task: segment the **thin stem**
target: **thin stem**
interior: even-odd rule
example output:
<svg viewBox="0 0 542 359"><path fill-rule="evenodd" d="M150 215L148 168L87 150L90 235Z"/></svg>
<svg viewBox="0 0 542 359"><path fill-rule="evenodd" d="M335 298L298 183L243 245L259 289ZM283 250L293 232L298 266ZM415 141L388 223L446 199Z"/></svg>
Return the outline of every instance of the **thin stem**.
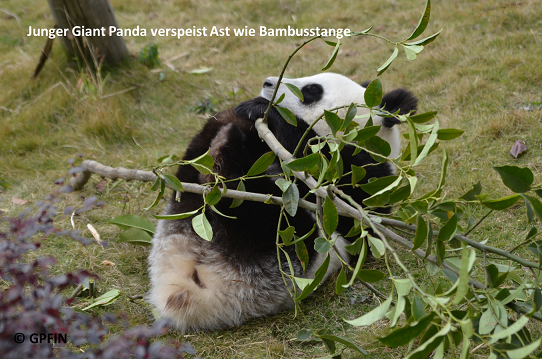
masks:
<svg viewBox="0 0 542 359"><path fill-rule="evenodd" d="M467 231L464 235L467 236L483 222L493 211L494 210L490 210L487 214L482 217L472 228Z"/></svg>
<svg viewBox="0 0 542 359"><path fill-rule="evenodd" d="M314 36L297 47L292 54L290 54L279 76L278 81L272 96L269 102L269 104L264 114L263 120L266 124L267 122L268 115L269 113L271 108L276 97L277 92L282 80L284 74L286 69L287 68L290 61L297 52L306 45L311 42L321 37L322 36Z"/></svg>

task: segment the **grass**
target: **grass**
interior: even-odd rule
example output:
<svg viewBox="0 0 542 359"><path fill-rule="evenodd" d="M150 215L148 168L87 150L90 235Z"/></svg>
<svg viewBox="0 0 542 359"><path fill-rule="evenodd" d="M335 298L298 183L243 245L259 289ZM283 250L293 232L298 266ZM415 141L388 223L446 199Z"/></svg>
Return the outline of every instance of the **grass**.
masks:
<svg viewBox="0 0 542 359"><path fill-rule="evenodd" d="M46 1L5 0L1 8L17 15L22 23L0 11L0 183L8 182L9 188L0 193L0 208L12 216L44 197L55 188L52 182L65 174L70 167L67 160L80 154L108 165L148 169L164 154L181 155L191 137L201 128L206 119L188 109L206 98L222 99L218 107L223 110L256 95L265 77L277 75L287 57L302 40L297 38L188 37L181 39L138 37L124 39L134 58L118 68L106 70L111 73L102 94L112 94L134 86L138 88L102 100L76 92L78 80L88 78L68 61L58 41L38 80L29 80L46 39L22 36L29 27L53 27ZM481 179L484 192L495 198L509 194L492 167L498 165L528 166L534 171L536 184L541 178L542 110L525 111L517 109L542 99L542 9L535 0L517 2L480 0L479 1L434 2L427 35L444 28L443 33L412 62L406 60L403 53L381 78L386 90L401 86L411 89L420 99L420 112L438 109L441 128L453 127L467 130L461 138L444 144L451 159L445 194L447 198L459 197ZM360 30L374 24L374 32L396 40L406 37L414 27L424 6L423 0L317 2L301 0L291 4L244 0L239 2L111 0L120 26L155 28L205 26L255 27L316 26ZM293 321L292 311L268 318L254 319L242 326L230 330L186 335L185 339L173 332L164 337L190 341L203 358L275 358L316 357L326 354L323 345L314 342L300 343L292 340L300 329L328 327L336 334L351 338L377 358L400 358L402 351L382 348L375 337L388 333L386 320L364 329L351 328L341 318L354 318L376 306L376 300L359 285L336 297L331 281L303 303L304 314ZM99 275L98 288L101 293L113 288L122 289L121 298L105 310L114 312L125 311L132 325L152 323L147 306L127 300L127 296L145 293L149 287L146 258L148 249L115 242L120 230L106 223L113 217L127 213L151 217L143 208L153 202L146 183L109 182L98 196L108 204L103 208L74 217L74 226L90 239L86 225L91 223L111 246L104 249L96 245L85 247L63 238L49 238L36 255L54 255L59 262L52 270L57 273L83 268ZM378 39L362 37L346 39L332 70L361 81L375 78L376 70L394 50ZM492 216L472 235L476 240L488 240L488 244L509 249L530 230L520 205ZM319 72L333 49L322 42L313 42L296 56L286 74L298 78ZM418 171L421 194L438 182L440 157L434 154ZM152 41L158 44L162 67L152 71L135 61L140 49ZM63 196L62 206L81 206L84 198L96 194L97 178L93 178L83 191ZM516 160L507 153L517 139L525 140L528 152ZM199 76L187 73L200 67L213 67L212 71ZM59 217L57 225L62 228L72 227L69 218ZM25 206L12 204L12 197L31 201ZM419 277L428 277L423 267L416 265ZM488 357L481 348L472 357ZM373 262L370 267L380 268L383 263ZM380 283L379 289L386 291L386 283Z"/></svg>

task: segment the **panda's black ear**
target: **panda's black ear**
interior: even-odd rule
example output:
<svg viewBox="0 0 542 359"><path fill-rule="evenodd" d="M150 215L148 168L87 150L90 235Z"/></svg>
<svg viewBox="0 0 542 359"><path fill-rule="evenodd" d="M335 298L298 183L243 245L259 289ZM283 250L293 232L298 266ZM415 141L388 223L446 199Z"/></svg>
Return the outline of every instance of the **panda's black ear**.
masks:
<svg viewBox="0 0 542 359"><path fill-rule="evenodd" d="M370 84L371 80L366 80L368 81L365 81L360 84L363 88L368 88L366 87Z"/></svg>
<svg viewBox="0 0 542 359"><path fill-rule="evenodd" d="M253 121L255 121L259 118L262 118L269 104L268 100L262 97L256 97L256 98L240 103L235 109L234 111L237 116Z"/></svg>
<svg viewBox="0 0 542 359"><path fill-rule="evenodd" d="M407 114L411 112L415 112L417 109L418 100L410 91L403 89L396 89L387 93L383 97L382 102L380 107L391 113L394 113L398 111L400 115Z"/></svg>

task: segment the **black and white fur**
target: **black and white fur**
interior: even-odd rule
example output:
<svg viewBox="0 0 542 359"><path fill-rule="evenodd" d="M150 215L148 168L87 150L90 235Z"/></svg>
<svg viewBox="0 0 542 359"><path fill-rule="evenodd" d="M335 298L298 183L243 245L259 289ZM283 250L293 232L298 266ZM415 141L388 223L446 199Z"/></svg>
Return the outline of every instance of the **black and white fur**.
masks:
<svg viewBox="0 0 542 359"><path fill-rule="evenodd" d="M236 216L236 220L225 218L208 209L204 212L212 225L214 236L210 243L199 237L192 229L191 218L159 221L149 259L152 286L148 298L162 316L171 319L175 327L181 331L217 329L239 325L249 318L273 314L292 307L293 302L279 272L275 240L280 207L247 201L237 208L230 209L231 200L223 198L216 206L219 211L230 216ZM261 155L270 150L259 138L252 122L262 116L278 79L268 77L259 97L242 103L235 109L219 113L208 120L203 129L189 144L183 159L192 159L210 150L215 162L214 171L228 179L242 176ZM304 78L284 80L296 85L304 93L305 103L301 101L281 85L279 94L286 93L281 105L291 110L298 119L298 127L288 125L273 108L268 119L270 128L279 140L289 151L293 150L308 125L322 114L324 109L363 102L363 87L340 75L327 73ZM314 239L320 235L316 232L305 242L309 255L309 266L305 274L292 246L285 247L291 259L295 275L311 279L325 257L314 250ZM177 202L173 195L164 214L175 214L195 210L203 205L202 195L183 192L181 202ZM415 109L416 99L409 92L393 93L383 100L388 111L401 107L401 114ZM245 181L246 191L281 196L281 192L271 177ZM289 224L295 227L297 236L305 235L314 225L314 216L308 211L300 208L295 217L289 217ZM384 125L378 134L392 144L392 156L399 155L399 134L394 123L387 123L388 119L376 118ZM204 184L213 180L210 176L201 174L191 166L181 166L176 175L181 181ZM350 163L359 165L374 162L366 153L362 152L352 157L353 149L346 146L342 153L345 168L349 168ZM350 227L342 219L334 236L338 237L336 245L342 257L348 260L349 256L344 249L346 242L342 236ZM394 171L386 164L367 167L367 178L389 175ZM333 255L326 277L340 268L340 261ZM323 120L321 125L315 126L313 135L324 135L330 132ZM275 162L265 173L272 175L281 173L280 165ZM368 195L358 189L354 194L360 202ZM282 260L283 271L290 272L288 265L283 255ZM236 189L238 182L228 182L228 188Z"/></svg>

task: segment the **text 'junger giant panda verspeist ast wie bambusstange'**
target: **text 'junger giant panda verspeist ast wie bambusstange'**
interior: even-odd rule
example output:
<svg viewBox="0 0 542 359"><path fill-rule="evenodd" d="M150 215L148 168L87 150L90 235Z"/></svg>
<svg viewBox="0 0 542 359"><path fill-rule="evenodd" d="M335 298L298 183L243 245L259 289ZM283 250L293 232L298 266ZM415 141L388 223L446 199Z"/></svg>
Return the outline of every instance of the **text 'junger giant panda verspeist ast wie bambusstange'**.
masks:
<svg viewBox="0 0 542 359"><path fill-rule="evenodd" d="M152 286L148 298L162 316L170 319L179 331L218 329L239 325L249 318L270 315L293 307L294 303L280 274L275 241L280 207L246 200L237 208L230 208L232 199L223 198L215 207L222 213L238 219L225 218L210 210L204 211L213 229L213 239L207 242L193 231L191 218L159 221L149 259L149 269ZM270 149L260 140L254 125L256 119L263 117L278 79L271 77L265 80L259 97L242 103L235 108L217 114L209 119L199 134L192 139L183 158L187 160L196 158L209 150L215 162L214 171L228 180L245 175L254 162ZM309 77L282 80L298 87L304 95L304 103L281 83L277 96L286 95L280 105L289 109L297 117L297 127L288 124L273 106L268 117L269 128L288 151L292 152L308 126L323 114L324 110L352 104L363 104L365 88L340 74L324 73ZM314 240L322 235L315 231L305 242L310 262L305 273L295 253L294 245L284 247L291 259L296 277L312 278L326 256L314 250ZM416 110L417 100L409 91L398 89L385 95L382 104L388 112L404 114ZM243 181L247 191L281 196L282 192L274 182L282 171L277 159L264 173L277 176ZM378 135L391 145L391 158L400 155L399 142L398 119L376 117L372 118L375 125L382 125ZM185 192L180 203L172 196L164 214L175 214L193 211L204 205L203 195ZM294 226L297 234L301 236L311 230L315 222L313 213L300 207L294 217L288 217L289 225ZM342 152L344 169L376 162L364 151L353 156L354 146L345 146ZM213 176L200 173L191 166L180 166L176 175L180 181L203 184L215 181ZM350 256L343 248L349 242L342 237L352 226L353 220L341 217L334 237L338 237L336 245L342 257L348 260ZM387 163L365 167L367 173L363 182L371 178L393 175L395 170ZM324 121L320 121L311 131L310 136L323 136L332 132ZM359 204L370 195L361 190L343 187ZM340 261L332 254L326 277L340 268ZM237 189L238 181L227 182L228 189ZM289 274L288 261L282 260L282 269ZM341 182L350 183L350 177L345 175ZM359 108L358 114L368 110ZM338 112L343 119L344 113Z"/></svg>

